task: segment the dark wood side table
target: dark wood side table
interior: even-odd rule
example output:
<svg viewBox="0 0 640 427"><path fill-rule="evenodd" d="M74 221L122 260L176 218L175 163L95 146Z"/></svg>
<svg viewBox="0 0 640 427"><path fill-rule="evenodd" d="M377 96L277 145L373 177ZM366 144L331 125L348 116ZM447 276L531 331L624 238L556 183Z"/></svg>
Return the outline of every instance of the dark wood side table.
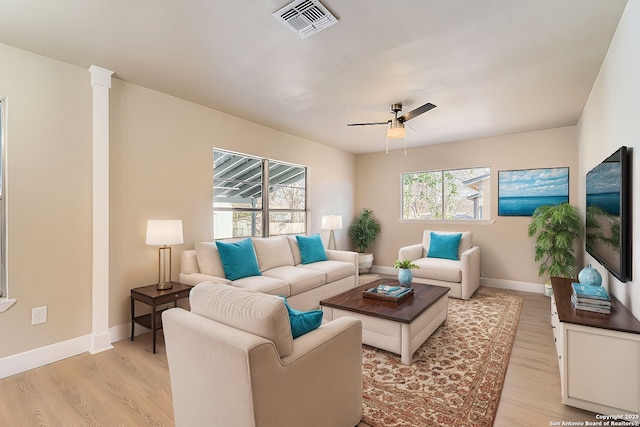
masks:
<svg viewBox="0 0 640 427"><path fill-rule="evenodd" d="M177 301L189 296L192 286L176 282L172 282L172 288L164 290L157 290L155 284L131 289L131 341L134 341L134 325L137 323L147 328L151 329L153 336L153 353L156 354L156 331L162 328L162 322L161 315L163 310L158 311L157 307L161 305L173 302L177 306ZM151 313L135 317L135 302L136 300L148 305L151 307Z"/></svg>

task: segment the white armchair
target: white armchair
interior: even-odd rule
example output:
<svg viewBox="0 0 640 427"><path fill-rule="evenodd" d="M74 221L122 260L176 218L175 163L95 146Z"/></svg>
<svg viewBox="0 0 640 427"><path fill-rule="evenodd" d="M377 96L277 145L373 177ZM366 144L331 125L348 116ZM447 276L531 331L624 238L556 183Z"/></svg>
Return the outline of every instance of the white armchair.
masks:
<svg viewBox="0 0 640 427"><path fill-rule="evenodd" d="M178 308L163 311L163 323L173 400L176 427L223 426L272 426L276 427L299 426L334 426L351 427L357 425L362 416L362 371L361 350L362 328L359 320L341 317L293 340L288 312L281 298L227 285L205 282L194 287L190 296L191 312Z"/></svg>
<svg viewBox="0 0 640 427"><path fill-rule="evenodd" d="M478 289L480 280L480 247L472 245L472 232L462 232L458 252L458 260L428 257L431 241L431 230L424 230L422 243L403 247L399 250L398 259L408 259L420 267L413 270L413 282L442 286L446 286L450 288L449 296L461 299L469 299L474 292ZM450 232L433 231L439 234L458 234Z"/></svg>

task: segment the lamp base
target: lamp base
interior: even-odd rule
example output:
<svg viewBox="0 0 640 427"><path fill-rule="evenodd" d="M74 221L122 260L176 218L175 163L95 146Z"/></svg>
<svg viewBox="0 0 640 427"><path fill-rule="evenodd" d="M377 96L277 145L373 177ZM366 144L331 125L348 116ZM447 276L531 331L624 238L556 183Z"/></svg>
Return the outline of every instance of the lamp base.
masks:
<svg viewBox="0 0 640 427"><path fill-rule="evenodd" d="M172 282L163 282L157 284L156 287L157 290L164 290L171 289L172 287Z"/></svg>
<svg viewBox="0 0 640 427"><path fill-rule="evenodd" d="M332 250L336 250L336 245L335 240L334 229L330 230L330 235L328 245L328 249Z"/></svg>

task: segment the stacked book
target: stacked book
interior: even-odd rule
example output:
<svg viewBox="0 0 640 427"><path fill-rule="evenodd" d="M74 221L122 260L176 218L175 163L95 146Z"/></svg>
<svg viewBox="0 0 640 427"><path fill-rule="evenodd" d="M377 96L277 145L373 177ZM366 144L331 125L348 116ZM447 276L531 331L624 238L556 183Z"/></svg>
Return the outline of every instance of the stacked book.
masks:
<svg viewBox="0 0 640 427"><path fill-rule="evenodd" d="M574 282L572 285L572 294L571 299L573 304L576 309L590 311L600 313L610 314L611 310L611 302L608 292L604 288L600 286L586 285Z"/></svg>
<svg viewBox="0 0 640 427"><path fill-rule="evenodd" d="M376 287L367 289L366 291L363 291L363 296L371 298L379 299L389 301L398 302L410 296L413 292L413 288L407 287L397 286L391 285L381 284Z"/></svg>

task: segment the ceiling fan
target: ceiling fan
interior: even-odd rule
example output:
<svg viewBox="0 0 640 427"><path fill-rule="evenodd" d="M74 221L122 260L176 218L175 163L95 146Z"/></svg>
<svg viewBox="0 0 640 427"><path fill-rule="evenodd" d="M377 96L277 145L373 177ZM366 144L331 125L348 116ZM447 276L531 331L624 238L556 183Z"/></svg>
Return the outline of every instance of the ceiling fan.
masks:
<svg viewBox="0 0 640 427"><path fill-rule="evenodd" d="M398 113L402 111L402 103L395 103L390 105L390 111L394 114L394 118L384 122L355 123L347 124L347 126L356 126L379 125L388 125L387 138L401 138L405 137L406 132L404 123L436 107L437 106L431 103L427 103L399 117L398 118Z"/></svg>

